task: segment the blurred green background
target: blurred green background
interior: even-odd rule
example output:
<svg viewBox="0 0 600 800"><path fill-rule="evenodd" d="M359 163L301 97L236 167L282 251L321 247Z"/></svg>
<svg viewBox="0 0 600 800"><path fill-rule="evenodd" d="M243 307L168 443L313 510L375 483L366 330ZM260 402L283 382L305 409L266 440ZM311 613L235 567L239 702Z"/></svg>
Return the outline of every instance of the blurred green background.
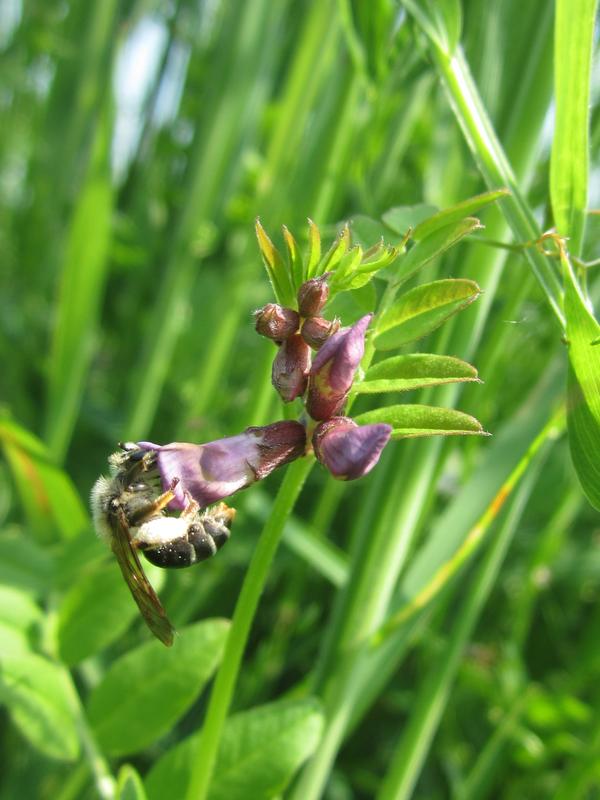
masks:
<svg viewBox="0 0 600 800"><path fill-rule="evenodd" d="M83 705L113 660L146 637L131 608L115 629L99 607L87 622L96 635L82 643L72 609L85 610L84 585L107 567L107 555L92 533L86 509L89 490L119 440L204 441L283 418L285 413L269 382L273 345L254 334L251 312L272 299L253 233L257 215L277 243L284 223L304 245L308 215L330 239L346 219L364 227L396 205L446 207L485 189L423 35L403 7L390 0L215 0L127 1L5 0L0 7L0 441L6 458L0 465L0 646L12 650L17 630L32 651L69 668ZM494 535L514 538L487 584L483 605L467 613L483 561L446 584L378 671L381 680L345 727L322 795L332 800L376 797L395 755L413 770L400 797L594 798L600 791L600 642L598 516L583 497L570 462L565 436L550 430ZM321 672L311 685L317 696L335 671L328 661L344 605L343 585L360 567L369 529L389 525L390 539L408 529L406 565L396 579L392 607L413 598L468 534L553 414L564 394L565 351L554 319L521 253L490 247L483 239L514 241L499 208L483 211L484 233L459 245L418 279L463 276L480 282L483 298L418 348L465 358L476 365L485 384L463 389L459 408L479 418L494 440L397 442L389 446L377 471L357 485L335 484L322 468L313 470L263 596L235 699L235 711L301 691L316 662ZM463 1L461 42L480 94L542 231L550 227L548 163L553 132L553 5L544 0ZM161 596L177 626L214 615L230 617L262 522L268 518L279 475L241 496L233 539L213 563L166 578ZM0 711L1 797L95 797L89 771L72 752L44 752L39 736ZM600 111L597 61L592 69L590 208L600 206ZM130 758L142 774L195 725L185 716L165 739ZM582 258L599 258L600 216L590 214ZM15 620L13 591L44 611ZM459 394L429 393L412 401L453 405ZM131 603L108 577L105 599L118 594L116 617ZM365 297L346 309L345 323L360 313ZM486 536L481 554L496 541Z"/></svg>

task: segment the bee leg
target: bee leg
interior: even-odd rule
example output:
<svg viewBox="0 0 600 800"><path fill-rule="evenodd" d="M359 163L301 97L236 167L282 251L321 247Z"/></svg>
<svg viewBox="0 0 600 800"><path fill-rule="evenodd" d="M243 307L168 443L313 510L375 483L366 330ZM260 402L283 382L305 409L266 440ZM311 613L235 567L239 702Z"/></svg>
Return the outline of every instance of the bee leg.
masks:
<svg viewBox="0 0 600 800"><path fill-rule="evenodd" d="M193 499L190 493L186 490L184 492L184 496L186 504L179 518L184 518L191 517L195 516L199 510L199 506L198 502Z"/></svg>
<svg viewBox="0 0 600 800"><path fill-rule="evenodd" d="M136 527L145 521L159 514L175 497L174 489L179 482L179 478L174 478L169 489L160 495L154 500L149 503L132 514L129 520L129 524L133 527Z"/></svg>

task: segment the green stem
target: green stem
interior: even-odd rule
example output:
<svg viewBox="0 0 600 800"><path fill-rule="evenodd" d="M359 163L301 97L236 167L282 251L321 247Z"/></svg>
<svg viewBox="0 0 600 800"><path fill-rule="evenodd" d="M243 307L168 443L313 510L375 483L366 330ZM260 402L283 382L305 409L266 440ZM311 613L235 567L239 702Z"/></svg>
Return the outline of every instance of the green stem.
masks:
<svg viewBox="0 0 600 800"><path fill-rule="evenodd" d="M430 42L432 55L448 91L453 109L482 175L489 188L507 186L512 194L500 201L500 205L518 241L538 240L540 233L533 213L520 191L513 171L483 104L461 48L452 56L443 51L435 43ZM525 255L558 321L564 330L565 321L562 306L562 286L555 267L550 260L535 248L526 248Z"/></svg>
<svg viewBox="0 0 600 800"><path fill-rule="evenodd" d="M284 525L299 495L305 480L314 462L312 458L307 457L299 460L289 466L275 500L270 518L264 527L249 567L237 602L225 648L224 656L211 694L205 722L196 750L196 757L193 762L186 800L203 800L207 796L223 728L235 687L244 651L257 606L265 585L271 564L283 532Z"/></svg>
<svg viewBox="0 0 600 800"><path fill-rule="evenodd" d="M465 647L493 587L511 541L539 475L542 460L537 460L536 468L529 471L511 505L509 514L485 556L466 594L464 602L459 610L442 659L434 664L418 692L408 725L396 749L388 772L377 796L377 800L408 800L412 794L447 701ZM541 435L540 445L547 441L549 431L547 426Z"/></svg>
<svg viewBox="0 0 600 800"><path fill-rule="evenodd" d="M549 438L556 438L562 431L566 422L563 407L553 416L532 443L528 450L503 484L483 514L470 531L454 555L441 566L419 593L414 596L409 602L388 618L386 622L372 637L372 646L377 646L395 630L403 625L432 601L479 547L483 539L517 485L527 470L540 449Z"/></svg>
<svg viewBox="0 0 600 800"><path fill-rule="evenodd" d="M65 668L65 676L70 682L75 705L74 710L76 717L80 741L89 766L90 771L93 777L97 792L101 800L114 800L116 793L116 781L105 758L98 746L91 730L81 702L80 696L69 672Z"/></svg>

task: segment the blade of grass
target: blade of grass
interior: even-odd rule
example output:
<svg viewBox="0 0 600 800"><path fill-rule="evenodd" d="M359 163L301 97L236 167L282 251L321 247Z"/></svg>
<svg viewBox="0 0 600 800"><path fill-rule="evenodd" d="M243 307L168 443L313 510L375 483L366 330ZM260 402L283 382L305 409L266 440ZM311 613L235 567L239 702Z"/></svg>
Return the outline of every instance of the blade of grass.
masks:
<svg viewBox="0 0 600 800"><path fill-rule="evenodd" d="M443 80L449 96L452 108L487 186L491 190L505 185L512 193L501 201L501 206L518 241L528 242L538 240L540 233L533 212L524 198L519 187L512 168L508 160L481 99L467 62L460 47L452 55L442 49L436 41L429 39L430 49L434 62ZM533 246L524 251L528 261L560 326L564 329L564 315L562 307L562 287L554 264Z"/></svg>
<svg viewBox="0 0 600 800"><path fill-rule="evenodd" d="M534 440L525 454L503 484L475 526L470 530L457 551L434 572L429 581L405 606L394 613L374 635L372 641L376 646L396 628L401 626L431 601L460 569L478 547L514 489L530 466L532 461L540 449L548 440L557 438L564 428L566 422L564 410L560 409L551 419Z"/></svg>
<svg viewBox="0 0 600 800"><path fill-rule="evenodd" d="M550 170L550 192L555 223L559 235L569 238L569 248L573 255L580 255L584 239L587 205L589 157L589 125L590 81L594 24L599 0L557 0L554 44L555 56L554 63L556 108Z"/></svg>
<svg viewBox="0 0 600 800"><path fill-rule="evenodd" d="M297 137L302 128L301 122L311 111L316 114L318 110L311 107L316 93L329 77L330 51L336 48L337 38L335 23L328 13L328 3L313 6L299 36L274 129L269 140L266 162L256 191L255 206L259 211L268 203L268 208L278 208L278 222L282 224L281 210L289 200L284 195L288 187L289 161L290 153L294 152L297 159L309 156L305 148L293 150L290 136ZM211 404L214 393L235 359L232 355L237 335L249 310L245 302L256 279L256 271L247 267L255 262L258 270L260 260L256 252L256 242L253 236L247 234L231 282L231 294L216 333L208 348L195 381L197 389L191 393L194 399L185 413L186 420L202 417ZM272 357L268 355L255 372L249 394L253 399L249 416L253 425L263 424L267 407ZM294 218L284 220L293 227L294 220L311 213L312 197L303 197L297 194L294 198ZM316 204L321 207L325 191L323 187ZM316 168L309 160L304 171ZM329 158L334 158L334 153L330 151ZM326 165L324 173L330 172Z"/></svg>
<svg viewBox="0 0 600 800"><path fill-rule="evenodd" d="M377 800L403 800L412 794L449 697L451 688L465 647L494 586L496 579L522 515L538 477L543 461L542 455L538 453L539 448L547 442L554 425L553 420L542 432L534 444L534 453L529 452L511 477L516 481L523 479L512 500L506 519L486 552L466 593L464 601L456 615L455 622L444 650L444 657L434 664L419 688L408 724L393 755L389 768L377 796ZM488 509L485 520L480 523L484 531L497 516L494 502ZM511 487L505 485L501 491L510 491ZM532 464L532 458L537 455L537 459Z"/></svg>
<svg viewBox="0 0 600 800"><path fill-rule="evenodd" d="M534 686L530 686L517 697L508 711L496 725L494 731L481 750L475 762L459 785L454 797L464 800L481 800L489 796L494 785L495 778L505 758L505 753L508 748L511 736L517 731L524 713L530 701L536 690Z"/></svg>
<svg viewBox="0 0 600 800"><path fill-rule="evenodd" d="M172 355L185 319L183 312L189 297L196 265L192 250L194 236L200 222L215 217L222 207L221 180L232 167L232 159L240 159L239 144L249 133L245 126L253 128L256 123L256 104L247 102L248 95L253 95L253 87L262 85L257 81L266 51L264 44L265 32L277 18L270 16L271 6L266 0L253 0L244 5L242 15L230 8L231 19L222 28L222 51L231 54L225 79L222 74L223 64L216 60L213 66L214 75L206 83L216 94L206 106L205 126L200 125L193 149L189 178L180 214L176 224L172 245L166 261L154 311L151 316L152 326L138 369L134 371L130 386L129 412L125 427L127 437L133 439L143 437L150 427L171 362ZM244 112L240 120L240 107ZM270 35L266 41L274 41Z"/></svg>
<svg viewBox="0 0 600 800"><path fill-rule="evenodd" d="M51 454L59 462L64 459L80 407L90 360L107 270L108 253L111 235L111 220L113 204L110 170L110 151L112 131L112 116L108 105L98 126L88 175L72 219L65 253L49 368L45 436Z"/></svg>

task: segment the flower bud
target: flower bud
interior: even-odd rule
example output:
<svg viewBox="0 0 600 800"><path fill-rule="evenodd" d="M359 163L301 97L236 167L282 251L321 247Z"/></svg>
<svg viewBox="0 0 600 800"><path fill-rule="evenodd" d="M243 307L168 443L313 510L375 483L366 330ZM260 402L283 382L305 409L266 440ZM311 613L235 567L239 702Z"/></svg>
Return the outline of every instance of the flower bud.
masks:
<svg viewBox="0 0 600 800"><path fill-rule="evenodd" d="M363 356L366 330L372 318L372 314L367 314L350 327L341 329L330 337L316 354L310 372L308 394L306 408L312 418L319 421L326 420L342 411L348 393L352 385L355 373Z"/></svg>
<svg viewBox="0 0 600 800"><path fill-rule="evenodd" d="M164 490L172 487L174 478L179 482L172 488L176 498L169 504L172 509L183 509L186 505L186 492L204 508L264 478L276 468L304 455L306 443L306 435L304 427L296 421L281 421L266 426L249 428L241 434L200 445L177 442L162 446L147 442L137 443L141 449L156 451L156 466Z"/></svg>
<svg viewBox="0 0 600 800"><path fill-rule="evenodd" d="M300 315L304 317L311 317L317 315L324 307L327 301L329 294L328 278L331 273L326 273L319 277L311 279L302 284L299 289L297 296Z"/></svg>
<svg viewBox="0 0 600 800"><path fill-rule="evenodd" d="M327 340L331 336L339 330L340 322L338 318L330 321L320 317L310 317L304 320L301 331L301 335L305 342L314 349L318 350Z"/></svg>
<svg viewBox="0 0 600 800"><path fill-rule="evenodd" d="M298 330L300 320L299 315L295 310L281 306L277 304L268 304L255 312L255 329L259 334L276 341L283 341L293 334Z"/></svg>
<svg viewBox="0 0 600 800"><path fill-rule="evenodd" d="M341 480L354 480L367 474L377 463L383 449L389 440L392 430L391 426L384 424L373 424L358 426L352 419L345 417L335 417L319 424L314 431L312 441L316 457L330 471L334 478Z"/></svg>
<svg viewBox="0 0 600 800"><path fill-rule="evenodd" d="M306 389L311 359L311 350L299 334L294 334L282 343L274 360L272 370L272 383L284 402L290 402L303 395Z"/></svg>

